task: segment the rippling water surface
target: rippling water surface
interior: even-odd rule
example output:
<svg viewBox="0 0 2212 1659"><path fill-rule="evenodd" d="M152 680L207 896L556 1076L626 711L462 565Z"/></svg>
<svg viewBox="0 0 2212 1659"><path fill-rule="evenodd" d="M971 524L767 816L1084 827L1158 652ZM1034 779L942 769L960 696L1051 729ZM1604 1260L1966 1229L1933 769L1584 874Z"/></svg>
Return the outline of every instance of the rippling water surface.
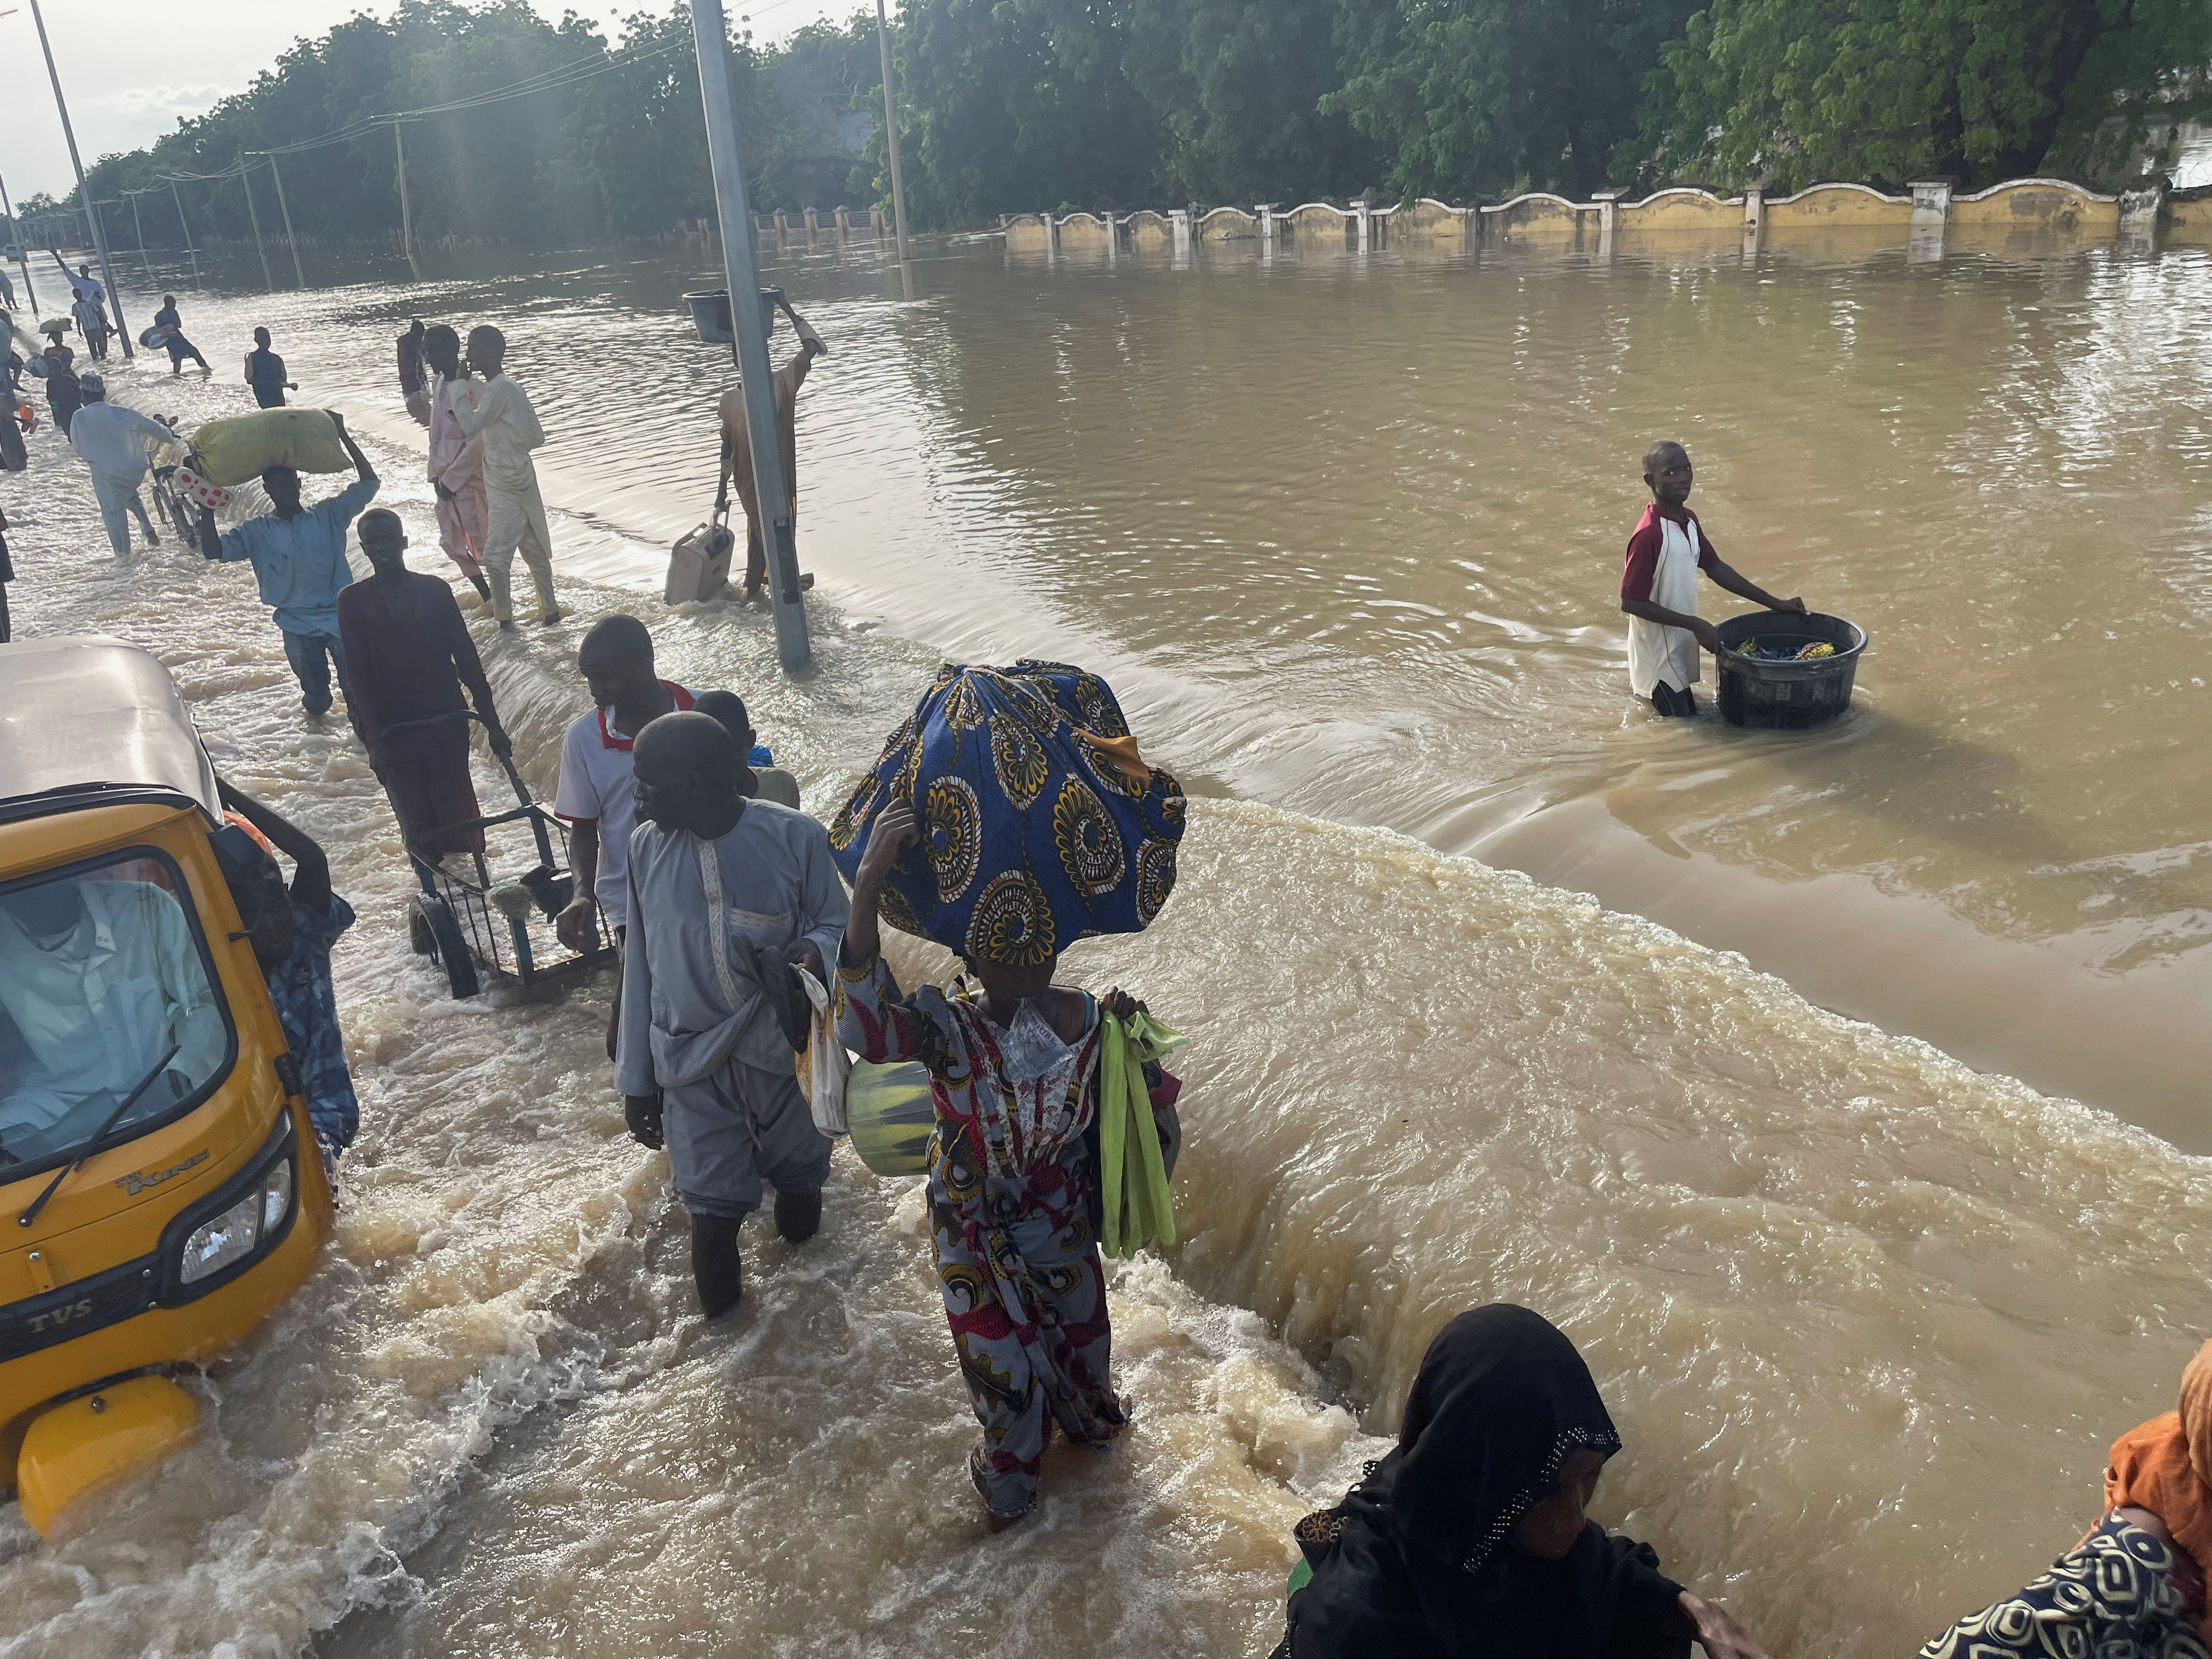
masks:
<svg viewBox="0 0 2212 1659"><path fill-rule="evenodd" d="M501 323L554 440L544 465L571 622L486 647L526 774L550 791L580 630L606 609L641 608L678 678L737 686L819 811L908 705L939 655L1074 657L1112 677L1148 747L1200 789L1177 899L1152 934L1083 946L1071 974L1135 986L1191 1036L1185 1245L1117 1275L1116 1360L1139 1426L1112 1458L1055 1462L1036 1523L986 1540L959 1468L972 1429L937 1311L916 1194L839 1155L818 1243L750 1243L749 1313L714 1332L698 1323L662 1160L627 1142L599 1045L607 989L455 1004L404 945L405 871L383 802L347 732L305 721L249 574L162 550L114 575L75 459L41 433L29 475L1 476L25 631L110 630L159 651L193 700L219 766L322 836L362 920L338 951L339 992L365 1115L328 1264L252 1343L199 1384L209 1431L189 1453L44 1547L0 1509L0 1654L1263 1653L1278 1629L1288 1524L1375 1455L1428 1334L1460 1306L1504 1297L1542 1308L1583 1345L1628 1438L1599 1502L1785 1654L1894 1655L2014 1584L2082 1530L2110 1437L2162 1406L2208 1319L2206 1124L2212 478L2201 355L2212 276L2201 256L1957 246L1937 264L1876 248L1444 259L1207 249L1193 267L1011 263L992 243L939 250L914 288L825 242L786 251L778 276L834 346L801 399L801 521L818 668L785 682L764 616L641 598L712 491L711 402L728 373L680 318L702 256L452 269L420 285L334 266L304 295L162 270L218 380L113 366L118 398L194 421L247 404L234 365L265 320L308 400L345 409L435 567L419 433L395 407L390 342L406 318ZM1615 591L1642 447L1660 434L1690 444L1715 541L1756 580L1860 621L1874 637L1850 717L1809 736L1656 723L1628 701Z"/></svg>

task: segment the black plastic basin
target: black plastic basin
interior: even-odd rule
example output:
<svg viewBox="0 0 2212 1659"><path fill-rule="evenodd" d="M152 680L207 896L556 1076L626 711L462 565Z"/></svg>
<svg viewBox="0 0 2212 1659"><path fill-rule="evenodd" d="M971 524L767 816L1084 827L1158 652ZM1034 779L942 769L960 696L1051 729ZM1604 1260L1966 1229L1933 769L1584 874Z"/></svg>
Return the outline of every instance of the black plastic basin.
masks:
<svg viewBox="0 0 2212 1659"><path fill-rule="evenodd" d="M1868 641L1863 630L1846 619L1816 612L1802 617L1791 613L1763 611L1731 617L1716 625L1724 648L1716 656L1718 704L1723 718L1736 726L1789 729L1809 726L1840 715L1850 705L1856 665ZM1743 656L1735 648L1753 638L1777 642L1826 642L1836 647L1833 655L1809 660L1771 660Z"/></svg>

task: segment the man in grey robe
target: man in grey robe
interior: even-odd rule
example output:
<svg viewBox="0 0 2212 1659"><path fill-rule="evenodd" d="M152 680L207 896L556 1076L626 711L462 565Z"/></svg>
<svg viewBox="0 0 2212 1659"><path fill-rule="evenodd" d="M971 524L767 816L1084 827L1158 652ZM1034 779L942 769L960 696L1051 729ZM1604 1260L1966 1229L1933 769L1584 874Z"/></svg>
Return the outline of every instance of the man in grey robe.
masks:
<svg viewBox="0 0 2212 1659"><path fill-rule="evenodd" d="M775 1188L777 1232L795 1243L816 1231L832 1143L817 1130L796 1078L793 1045L775 1010L795 987L787 964L801 964L826 983L824 964L837 958L848 907L823 826L802 814L738 793L739 757L724 726L706 714L677 712L651 721L637 736L634 754L638 820L629 846L630 905L615 1073L633 1134L647 1146L667 1146L675 1191L692 1218L694 1277L709 1319L733 1310L742 1293L737 1228L762 1201L763 1181Z"/></svg>

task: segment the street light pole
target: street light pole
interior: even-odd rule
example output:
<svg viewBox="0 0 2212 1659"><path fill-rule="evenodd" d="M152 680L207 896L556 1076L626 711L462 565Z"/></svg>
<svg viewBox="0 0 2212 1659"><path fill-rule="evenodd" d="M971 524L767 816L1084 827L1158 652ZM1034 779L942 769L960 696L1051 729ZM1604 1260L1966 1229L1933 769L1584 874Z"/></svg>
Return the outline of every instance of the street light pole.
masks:
<svg viewBox="0 0 2212 1659"><path fill-rule="evenodd" d="M125 322L100 216L89 194L53 56L38 0L31 0L31 8L47 67L89 231L101 265L102 276L126 361L135 356L132 337Z"/></svg>
<svg viewBox="0 0 2212 1659"><path fill-rule="evenodd" d="M884 0L877 0L880 58L890 167L893 188L895 225L898 258L903 269L908 259L908 246L892 83L891 58L889 47Z"/></svg>
<svg viewBox="0 0 2212 1659"><path fill-rule="evenodd" d="M15 218L8 198L3 180L0 180L0 216L4 216L9 226L9 231L15 245L27 300L33 309L35 319L40 315L32 283L24 228Z"/></svg>
<svg viewBox="0 0 2212 1659"><path fill-rule="evenodd" d="M769 317L763 304L753 246L753 223L742 169L726 26L721 0L690 0L737 358L753 468L769 574L780 660L787 674L806 667L811 655L794 540L792 499L785 482L768 348Z"/></svg>

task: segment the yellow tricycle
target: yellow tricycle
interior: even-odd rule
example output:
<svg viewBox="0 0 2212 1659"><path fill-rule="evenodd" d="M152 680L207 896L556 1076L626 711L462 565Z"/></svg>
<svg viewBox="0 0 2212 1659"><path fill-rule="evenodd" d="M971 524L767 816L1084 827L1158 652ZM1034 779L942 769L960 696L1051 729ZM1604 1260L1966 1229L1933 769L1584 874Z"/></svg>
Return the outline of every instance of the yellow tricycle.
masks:
<svg viewBox="0 0 2212 1659"><path fill-rule="evenodd" d="M331 1198L299 1076L225 871L229 844L213 771L173 681L154 656L114 640L78 635L0 645L0 1488L11 1480L27 1520L43 1534L76 1498L122 1474L162 1462L191 1436L196 1406L174 1374L211 1359L252 1332L307 1276L332 1224Z"/></svg>

